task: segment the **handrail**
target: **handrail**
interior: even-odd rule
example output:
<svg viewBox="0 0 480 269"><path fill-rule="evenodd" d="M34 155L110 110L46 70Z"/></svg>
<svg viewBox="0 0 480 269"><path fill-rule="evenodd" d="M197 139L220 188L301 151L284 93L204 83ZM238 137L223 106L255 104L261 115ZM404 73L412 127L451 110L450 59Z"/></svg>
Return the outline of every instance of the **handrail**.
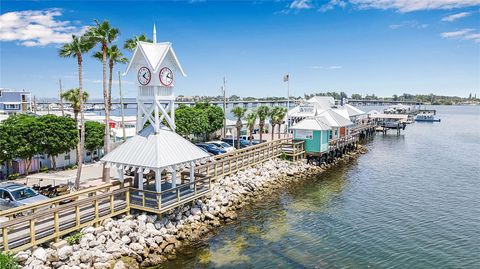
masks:
<svg viewBox="0 0 480 269"><path fill-rule="evenodd" d="M115 181L110 183L106 183L96 187L89 188L72 193L65 195L60 196L43 201L38 202L9 209L0 212L0 217L4 217L20 213L21 212L32 210L54 204L59 203L63 201L72 199L73 198L77 198L82 195L89 194L93 192L96 192L100 190L117 186L122 183ZM129 183L131 181L126 179L125 182Z"/></svg>

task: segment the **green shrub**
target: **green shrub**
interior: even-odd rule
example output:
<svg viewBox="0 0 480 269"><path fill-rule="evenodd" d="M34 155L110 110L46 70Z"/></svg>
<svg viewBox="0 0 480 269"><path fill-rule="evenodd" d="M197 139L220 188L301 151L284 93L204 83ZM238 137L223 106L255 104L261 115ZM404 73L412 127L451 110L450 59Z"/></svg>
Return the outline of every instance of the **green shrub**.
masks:
<svg viewBox="0 0 480 269"><path fill-rule="evenodd" d="M77 243L79 243L82 236L83 235L79 232L75 233L71 235L66 237L65 239L69 245L79 244Z"/></svg>
<svg viewBox="0 0 480 269"><path fill-rule="evenodd" d="M19 269L20 267L15 257L12 255L8 253L2 253L4 252L0 253L0 268L5 269Z"/></svg>
<svg viewBox="0 0 480 269"><path fill-rule="evenodd" d="M14 180L18 178L19 177L19 173L13 173L8 176L8 180Z"/></svg>
<svg viewBox="0 0 480 269"><path fill-rule="evenodd" d="M48 167L41 167L39 170L40 173L44 173L48 172L49 168L48 170Z"/></svg>
<svg viewBox="0 0 480 269"><path fill-rule="evenodd" d="M282 152L280 156L278 157L282 160L287 160L288 158L286 154L287 153Z"/></svg>

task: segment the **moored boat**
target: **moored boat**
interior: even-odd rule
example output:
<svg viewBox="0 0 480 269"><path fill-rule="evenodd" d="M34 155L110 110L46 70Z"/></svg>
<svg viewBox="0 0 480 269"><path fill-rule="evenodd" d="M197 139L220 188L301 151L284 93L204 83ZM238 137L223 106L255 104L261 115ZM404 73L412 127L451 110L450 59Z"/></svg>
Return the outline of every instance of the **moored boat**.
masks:
<svg viewBox="0 0 480 269"><path fill-rule="evenodd" d="M422 114L417 114L415 118L415 121L432 122L439 122L442 120L437 118L436 119L435 115L434 115L430 113L420 113Z"/></svg>

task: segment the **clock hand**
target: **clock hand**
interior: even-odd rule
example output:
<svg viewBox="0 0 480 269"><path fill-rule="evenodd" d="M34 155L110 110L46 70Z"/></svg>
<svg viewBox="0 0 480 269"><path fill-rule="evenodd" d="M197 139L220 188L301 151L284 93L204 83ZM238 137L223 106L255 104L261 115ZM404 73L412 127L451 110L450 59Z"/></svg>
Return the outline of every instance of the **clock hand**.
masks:
<svg viewBox="0 0 480 269"><path fill-rule="evenodd" d="M145 73L142 75L144 79L148 79L145 77L146 73Z"/></svg>

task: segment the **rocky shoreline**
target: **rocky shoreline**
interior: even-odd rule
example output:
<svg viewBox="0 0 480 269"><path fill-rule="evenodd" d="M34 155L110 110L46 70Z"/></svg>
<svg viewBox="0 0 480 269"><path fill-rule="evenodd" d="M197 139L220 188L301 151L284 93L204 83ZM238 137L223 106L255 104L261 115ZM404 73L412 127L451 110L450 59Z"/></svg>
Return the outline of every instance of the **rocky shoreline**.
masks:
<svg viewBox="0 0 480 269"><path fill-rule="evenodd" d="M82 235L78 244L60 246L54 249L50 247L46 248L38 247L34 251L29 250L20 252L15 255L20 265L24 268L94 268L98 269L107 268L135 268L159 265L166 260L175 258L176 251L184 245L197 241L203 236L216 227L236 219L238 210L254 200L270 193L285 185L317 175L338 162L347 161L355 158L359 154L366 152L366 148L360 147L355 151L345 154L341 158L337 158L334 163L320 167L311 165L301 161L293 162L277 159L268 161L230 176L225 177L212 184L212 191L205 197L194 202L178 208L159 218L155 215L136 214L135 212L117 219L106 219L101 226L85 228L81 231Z"/></svg>

